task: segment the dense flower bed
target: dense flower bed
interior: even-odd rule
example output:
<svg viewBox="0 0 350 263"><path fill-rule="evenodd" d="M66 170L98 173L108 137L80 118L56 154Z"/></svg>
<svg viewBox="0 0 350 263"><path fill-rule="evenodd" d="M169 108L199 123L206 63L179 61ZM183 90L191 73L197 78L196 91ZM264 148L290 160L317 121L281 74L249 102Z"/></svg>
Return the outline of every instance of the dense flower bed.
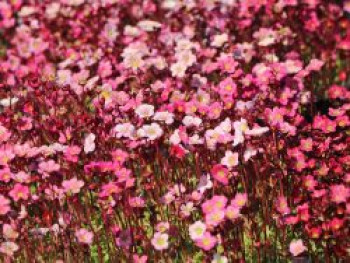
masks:
<svg viewBox="0 0 350 263"><path fill-rule="evenodd" d="M350 102L350 1L315 0L70 0L4 0L0 5L0 262L118 262L287 262L298 257L311 258L314 262L347 259L350 255L350 154L349 120Z"/></svg>

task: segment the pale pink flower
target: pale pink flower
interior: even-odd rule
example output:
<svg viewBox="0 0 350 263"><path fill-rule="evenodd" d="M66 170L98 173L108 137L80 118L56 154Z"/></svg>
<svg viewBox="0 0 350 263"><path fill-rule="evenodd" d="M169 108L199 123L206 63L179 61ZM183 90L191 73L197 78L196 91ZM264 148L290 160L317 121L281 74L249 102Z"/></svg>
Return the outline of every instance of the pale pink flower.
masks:
<svg viewBox="0 0 350 263"><path fill-rule="evenodd" d="M41 173L49 173L56 172L60 170L60 165L58 164L53 160L49 160L47 161L43 161L39 163L39 167L38 171Z"/></svg>
<svg viewBox="0 0 350 263"><path fill-rule="evenodd" d="M239 161L238 160L238 154L237 152L233 153L233 152L229 150L225 152L225 156L221 159L221 164L224 165L229 168L232 168L238 165Z"/></svg>
<svg viewBox="0 0 350 263"><path fill-rule="evenodd" d="M148 118L153 116L154 114L154 106L149 104L142 104L135 109L135 113L141 118Z"/></svg>
<svg viewBox="0 0 350 263"><path fill-rule="evenodd" d="M236 206L230 205L226 207L226 209L225 214L227 218L233 221L234 220L240 217L241 216L240 212L240 208Z"/></svg>
<svg viewBox="0 0 350 263"><path fill-rule="evenodd" d="M19 247L16 243L9 241L7 242L5 242L1 243L0 248L0 252L8 256L12 257L17 250L18 252Z"/></svg>
<svg viewBox="0 0 350 263"><path fill-rule="evenodd" d="M195 242L197 246L207 251L211 250L216 244L217 243L217 239L208 232L205 232L201 238L196 240Z"/></svg>
<svg viewBox="0 0 350 263"><path fill-rule="evenodd" d="M9 207L10 201L10 200L6 198L2 195L0 193L0 215L4 215L7 214L8 211L10 211L10 205Z"/></svg>
<svg viewBox="0 0 350 263"><path fill-rule="evenodd" d="M95 149L95 141L96 137L95 134L91 133L89 134L85 137L84 144L84 152L87 153L93 152Z"/></svg>
<svg viewBox="0 0 350 263"><path fill-rule="evenodd" d="M9 224L4 224L3 227L3 234L6 239L16 239L19 235L19 233Z"/></svg>
<svg viewBox="0 0 350 263"><path fill-rule="evenodd" d="M337 184L339 185L332 185L330 190L331 192L331 200L336 203L338 204L344 202L345 204L347 200L350 196L350 188L347 187L341 184Z"/></svg>
<svg viewBox="0 0 350 263"><path fill-rule="evenodd" d="M168 229L169 231L170 226L169 222L161 222L156 225L156 230L161 233L163 233L167 231Z"/></svg>
<svg viewBox="0 0 350 263"><path fill-rule="evenodd" d="M247 194L245 193L238 193L234 196L236 197L231 201L231 205L235 206L236 207L241 208L246 205L247 199Z"/></svg>
<svg viewBox="0 0 350 263"><path fill-rule="evenodd" d="M203 222L199 221L196 221L196 222L190 225L189 228L189 233L192 240L196 240L202 238L204 234L206 231L206 226Z"/></svg>
<svg viewBox="0 0 350 263"><path fill-rule="evenodd" d="M293 256L297 256L301 254L308 249L304 246L302 239L301 241L300 239L296 241L292 241L290 244L289 249L290 252Z"/></svg>
<svg viewBox="0 0 350 263"><path fill-rule="evenodd" d="M224 221L225 215L225 210L223 209L215 209L215 210L211 212L206 214L205 219L205 223L209 226L213 227L217 226L222 222Z"/></svg>
<svg viewBox="0 0 350 263"><path fill-rule="evenodd" d="M78 241L79 242L81 243L90 245L93 241L93 237L94 237L93 233L83 228L81 228L75 232L75 235Z"/></svg>
<svg viewBox="0 0 350 263"><path fill-rule="evenodd" d="M167 249L169 245L168 240L168 234L158 232L156 233L155 233L153 238L152 238L151 242L153 246L156 250L162 250Z"/></svg>
<svg viewBox="0 0 350 263"><path fill-rule="evenodd" d="M62 182L62 186L65 192L68 193L76 194L80 192L81 188L84 186L84 182L80 180L76 180L78 179L75 177L69 180L66 180Z"/></svg>

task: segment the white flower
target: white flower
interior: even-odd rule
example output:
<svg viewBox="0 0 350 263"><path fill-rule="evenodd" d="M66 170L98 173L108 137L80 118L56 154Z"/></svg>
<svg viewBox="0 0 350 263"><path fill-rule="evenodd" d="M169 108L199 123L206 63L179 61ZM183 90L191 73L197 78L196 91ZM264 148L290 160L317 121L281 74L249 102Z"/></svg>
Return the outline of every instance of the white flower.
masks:
<svg viewBox="0 0 350 263"><path fill-rule="evenodd" d="M232 126L231 120L227 117L224 121L219 124L220 129L225 132L227 133L231 132Z"/></svg>
<svg viewBox="0 0 350 263"><path fill-rule="evenodd" d="M178 39L176 43L175 51L177 52L185 50L187 50L191 49L195 47L194 43L189 40L185 38L180 38L182 39Z"/></svg>
<svg viewBox="0 0 350 263"><path fill-rule="evenodd" d="M174 121L174 114L167 111L162 111L164 112L156 112L153 118L154 120L158 121L162 121L166 123L167 124L172 124Z"/></svg>
<svg viewBox="0 0 350 263"><path fill-rule="evenodd" d="M84 152L86 153L93 152L95 149L95 142L94 142L96 137L95 134L91 133L85 138L84 145Z"/></svg>
<svg viewBox="0 0 350 263"><path fill-rule="evenodd" d="M193 65L196 61L196 57L192 52L191 50L184 50L175 54L175 56L178 62L177 63L181 62L184 66L189 67Z"/></svg>
<svg viewBox="0 0 350 263"><path fill-rule="evenodd" d="M134 132L135 132L135 128L132 124L128 123L125 123L121 124L117 124L114 128L114 130L116 138L120 138L124 137L129 138L133 138Z"/></svg>
<svg viewBox="0 0 350 263"><path fill-rule="evenodd" d="M63 86L67 85L71 83L71 71L69 70L58 70L57 73L57 82L58 84Z"/></svg>
<svg viewBox="0 0 350 263"><path fill-rule="evenodd" d="M237 152L233 153L233 152L229 150L225 152L225 156L222 158L221 163L223 165L228 166L226 167L230 168L234 167L238 165L238 154Z"/></svg>
<svg viewBox="0 0 350 263"><path fill-rule="evenodd" d="M17 103L19 99L16 97L11 97L13 98L8 98L2 99L0 100L0 104L1 106L6 107L13 105Z"/></svg>
<svg viewBox="0 0 350 263"><path fill-rule="evenodd" d="M224 43L228 41L228 36L225 32L224 34L216 35L214 37L213 41L211 45L215 47L219 47L223 46Z"/></svg>
<svg viewBox="0 0 350 263"><path fill-rule="evenodd" d="M194 126L197 127L201 125L202 124L202 120L201 119L197 117L190 116L186 115L188 116L185 116L182 122L186 127Z"/></svg>
<svg viewBox="0 0 350 263"><path fill-rule="evenodd" d="M171 136L170 136L169 140L171 144L176 145L180 144L181 143L181 139L179 134L179 130L177 128Z"/></svg>
<svg viewBox="0 0 350 263"><path fill-rule="evenodd" d="M143 20L139 22L138 22L137 26L143 30L149 32L154 31L154 30L159 28L161 27L161 23L155 21L149 20Z"/></svg>
<svg viewBox="0 0 350 263"><path fill-rule="evenodd" d="M286 65L287 72L288 74L292 74L297 73L301 70L302 70L303 66L302 68L302 63L300 61L290 60L286 60L284 63L285 67Z"/></svg>
<svg viewBox="0 0 350 263"><path fill-rule="evenodd" d="M177 0L164 0L162 3L162 8L171 10L176 8L179 4L179 1Z"/></svg>
<svg viewBox="0 0 350 263"><path fill-rule="evenodd" d="M162 70L166 68L167 67L167 63L165 59L163 57L157 56L159 57L152 58L147 61L147 63L151 66L153 65L155 67L159 70Z"/></svg>
<svg viewBox="0 0 350 263"><path fill-rule="evenodd" d="M185 73L187 69L186 65L182 64L184 63L178 62L173 64L172 64L170 68L171 72L173 77L177 77L181 78L185 76Z"/></svg>
<svg viewBox="0 0 350 263"><path fill-rule="evenodd" d="M18 16L23 17L29 16L37 12L37 11L34 7L30 6L23 6L19 12L18 11Z"/></svg>
<svg viewBox="0 0 350 263"><path fill-rule="evenodd" d="M4 224L3 227L3 236L7 239L16 239L18 237L19 233L9 224Z"/></svg>
<svg viewBox="0 0 350 263"><path fill-rule="evenodd" d="M249 129L247 122L247 120L241 118L241 120L237 121L234 122L233 125L235 131L234 135L234 139L233 146L237 146L239 144L244 142L244 138L243 134Z"/></svg>
<svg viewBox="0 0 350 263"><path fill-rule="evenodd" d="M213 184L210 178L210 174L206 174L208 175L202 175L200 178L199 183L197 187L197 189L200 193L204 193L207 190L212 188L213 186Z"/></svg>
<svg viewBox="0 0 350 263"><path fill-rule="evenodd" d="M244 153L244 161L247 162L251 157L256 155L257 154L257 150L253 148L247 148L245 152Z"/></svg>
<svg viewBox="0 0 350 263"><path fill-rule="evenodd" d="M138 36L140 34L140 30L136 27L130 26L131 25L126 25L124 28L124 35L131 36Z"/></svg>
<svg viewBox="0 0 350 263"><path fill-rule="evenodd" d="M69 5L74 6L78 6L84 3L86 1L84 0L69 0L68 3Z"/></svg>
<svg viewBox="0 0 350 263"><path fill-rule="evenodd" d="M153 246L156 250L162 250L167 249L169 245L168 240L168 234L158 232L156 233L155 233L153 238L152 238L151 242Z"/></svg>
<svg viewBox="0 0 350 263"><path fill-rule="evenodd" d="M269 131L269 128L267 127L255 127L257 128L249 129L245 132L245 134L253 136L260 136L265 133Z"/></svg>
<svg viewBox="0 0 350 263"><path fill-rule="evenodd" d="M134 71L140 68L144 65L144 61L142 57L143 57L142 54L141 54L137 52L132 52L134 53L127 54L124 58L123 63L126 68L130 68L134 70Z"/></svg>
<svg viewBox="0 0 350 263"><path fill-rule="evenodd" d="M154 106L149 104L141 104L135 109L135 113L141 118L148 118L152 116L153 116L154 112Z"/></svg>
<svg viewBox="0 0 350 263"><path fill-rule="evenodd" d="M56 18L57 15L60 9L60 3L53 3L49 5L48 4L45 10L45 14L48 19L52 19Z"/></svg>
<svg viewBox="0 0 350 263"><path fill-rule="evenodd" d="M242 118L238 121L235 121L233 124L233 125L235 132L245 133L249 128L247 122L247 120Z"/></svg>
<svg viewBox="0 0 350 263"><path fill-rule="evenodd" d="M0 248L0 252L8 256L13 256L14 252L16 252L19 248L19 247L16 243L12 242L3 242L2 244L1 242Z"/></svg>
<svg viewBox="0 0 350 263"><path fill-rule="evenodd" d="M203 237L204 234L206 230L206 226L203 222L199 221L194 222L196 223L190 225L189 228L189 233L192 240L197 240Z"/></svg>
<svg viewBox="0 0 350 263"><path fill-rule="evenodd" d="M155 123L150 124L152 125L145 125L138 130L137 133L139 137L145 137L149 139L150 140L154 140L162 136L163 132L159 124Z"/></svg>
<svg viewBox="0 0 350 263"><path fill-rule="evenodd" d="M189 143L190 145L194 145L203 144L204 143L204 139L199 136L198 134L194 134L193 136L189 137Z"/></svg>
<svg viewBox="0 0 350 263"><path fill-rule="evenodd" d="M210 262L213 263L226 263L228 262L228 258L226 256L222 256L218 254L215 254L212 261Z"/></svg>

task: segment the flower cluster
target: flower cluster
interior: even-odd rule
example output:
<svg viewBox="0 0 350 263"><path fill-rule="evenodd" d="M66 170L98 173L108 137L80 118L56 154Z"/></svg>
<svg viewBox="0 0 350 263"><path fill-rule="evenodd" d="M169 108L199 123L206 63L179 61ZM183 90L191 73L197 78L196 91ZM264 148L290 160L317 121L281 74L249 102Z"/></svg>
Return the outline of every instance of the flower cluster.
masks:
<svg viewBox="0 0 350 263"><path fill-rule="evenodd" d="M350 1L306 0L185 0L42 0L14 0L0 2L0 261L86 262L285 262L295 257L312 257L316 262L321 259L338 261L350 257L350 187L350 117Z"/></svg>

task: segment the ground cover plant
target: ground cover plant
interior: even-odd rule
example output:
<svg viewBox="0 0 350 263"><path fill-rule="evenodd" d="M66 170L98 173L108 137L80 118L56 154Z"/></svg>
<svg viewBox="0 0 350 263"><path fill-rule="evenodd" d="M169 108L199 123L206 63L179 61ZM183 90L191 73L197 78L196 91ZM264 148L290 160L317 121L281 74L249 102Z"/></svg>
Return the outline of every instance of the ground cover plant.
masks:
<svg viewBox="0 0 350 263"><path fill-rule="evenodd" d="M348 262L350 255L350 140L349 133L350 89L350 1L320 0L21 0L2 0L0 4L0 262L213 262Z"/></svg>

